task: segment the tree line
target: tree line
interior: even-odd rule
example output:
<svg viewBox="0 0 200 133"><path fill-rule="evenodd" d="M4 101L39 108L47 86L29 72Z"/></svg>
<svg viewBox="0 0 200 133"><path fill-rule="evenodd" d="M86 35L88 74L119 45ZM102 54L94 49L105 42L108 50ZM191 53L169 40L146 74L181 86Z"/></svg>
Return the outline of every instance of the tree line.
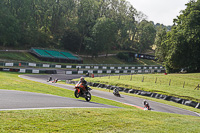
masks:
<svg viewBox="0 0 200 133"><path fill-rule="evenodd" d="M139 52L143 52L150 48L154 43L156 35L156 28L153 22L145 20L147 17L141 12L137 11L130 3L125 0L0 0L0 46L7 47L23 48L38 47L44 47L62 49L77 52L87 53L93 56L97 56L100 52L108 53L109 51L114 49L119 50L134 50Z"/></svg>
<svg viewBox="0 0 200 133"><path fill-rule="evenodd" d="M165 29L160 30L157 34L156 40L155 43L157 47L156 50L156 55L159 60L162 61L166 68L168 72L179 72L182 68L182 70L186 70L189 72L200 72L200 1L198 0L190 0L186 5L186 9L180 12L182 13L178 16L178 17L174 19L174 25L173 25L171 30L169 32Z"/></svg>

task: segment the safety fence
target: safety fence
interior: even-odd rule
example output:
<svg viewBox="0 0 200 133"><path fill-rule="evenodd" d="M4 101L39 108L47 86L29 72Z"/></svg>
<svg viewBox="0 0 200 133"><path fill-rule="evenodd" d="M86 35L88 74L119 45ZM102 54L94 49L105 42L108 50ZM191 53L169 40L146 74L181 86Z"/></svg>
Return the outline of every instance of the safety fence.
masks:
<svg viewBox="0 0 200 133"><path fill-rule="evenodd" d="M129 73L134 74L138 74L147 73L145 74L150 73L163 73L166 71L163 69L137 69L133 70L83 70L75 71L77 70L71 71L65 71L65 74L85 74L89 73L92 74L90 73L97 74L131 74Z"/></svg>
<svg viewBox="0 0 200 133"><path fill-rule="evenodd" d="M37 63L21 62L0 62L0 66L9 67L33 67L50 68L59 68L74 69L78 69L76 70L83 69L94 69L98 70L96 69L111 70L124 70L122 69L127 70L165 70L163 66L159 65L149 65L143 66L145 65L137 66L131 65L133 66L125 65L104 65L106 64L102 65L96 65L98 64L92 65L94 64L88 65L90 64L84 65L68 65L52 64L47 64Z"/></svg>
<svg viewBox="0 0 200 133"><path fill-rule="evenodd" d="M57 71L55 70L46 70L32 69L26 69L12 68L0 68L0 71L14 72L25 73L41 74L57 74Z"/></svg>
<svg viewBox="0 0 200 133"><path fill-rule="evenodd" d="M65 73L66 75L75 74L137 74L158 73L162 73L166 71L164 70L160 70L162 69L157 70L153 70L154 69L150 70L78 70L80 71L72 70L73 71L66 70ZM0 68L0 71L8 71L12 72L27 73L33 73L37 74L41 73L52 74L57 74L57 70L50 70L46 69L48 70L42 69L43 70L39 69L35 69L27 68L29 69L15 68Z"/></svg>
<svg viewBox="0 0 200 133"><path fill-rule="evenodd" d="M27 62L0 62L0 67L1 65L3 69L1 70L7 70L5 69L14 70L10 68L16 68L17 72L30 73L45 73L42 71L48 71L49 68L61 69L66 69L65 74L84 74L88 73L101 74L120 74L125 73L123 74L130 73L140 73L138 74L147 73L163 73L165 72L165 68L162 66L150 66L152 65L146 66L137 66L123 65L125 66L119 65L102 65L94 64L88 65L90 64L84 65L70 65L52 64L33 63ZM47 70L34 70L41 68L48 68ZM29 69L24 69L27 67L29 67Z"/></svg>

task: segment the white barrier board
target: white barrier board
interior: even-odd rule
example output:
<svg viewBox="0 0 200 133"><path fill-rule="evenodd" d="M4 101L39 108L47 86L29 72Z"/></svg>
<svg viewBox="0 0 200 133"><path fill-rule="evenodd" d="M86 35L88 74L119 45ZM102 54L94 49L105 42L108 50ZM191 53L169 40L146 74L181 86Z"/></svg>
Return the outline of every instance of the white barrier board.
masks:
<svg viewBox="0 0 200 133"><path fill-rule="evenodd" d="M48 64L43 64L43 67L50 67L50 65Z"/></svg>
<svg viewBox="0 0 200 133"><path fill-rule="evenodd" d="M72 74L72 71L66 71L66 74Z"/></svg>
<svg viewBox="0 0 200 133"><path fill-rule="evenodd" d="M54 67L58 68L61 68L61 65L57 65Z"/></svg>
<svg viewBox="0 0 200 133"><path fill-rule="evenodd" d="M26 69L20 69L19 73L20 72L21 73L25 73L26 71Z"/></svg>
<svg viewBox="0 0 200 133"><path fill-rule="evenodd" d="M34 63L29 63L28 66L31 66L36 67L36 64Z"/></svg>
<svg viewBox="0 0 200 133"><path fill-rule="evenodd" d="M83 71L78 71L78 74L83 74Z"/></svg>
<svg viewBox="0 0 200 133"><path fill-rule="evenodd" d="M98 73L102 73L102 70L98 70Z"/></svg>
<svg viewBox="0 0 200 133"><path fill-rule="evenodd" d="M32 70L32 73L39 73L39 70Z"/></svg>
<svg viewBox="0 0 200 133"><path fill-rule="evenodd" d="M72 66L66 66L66 68L72 68Z"/></svg>
<svg viewBox="0 0 200 133"><path fill-rule="evenodd" d="M13 63L5 63L5 66L13 66Z"/></svg>

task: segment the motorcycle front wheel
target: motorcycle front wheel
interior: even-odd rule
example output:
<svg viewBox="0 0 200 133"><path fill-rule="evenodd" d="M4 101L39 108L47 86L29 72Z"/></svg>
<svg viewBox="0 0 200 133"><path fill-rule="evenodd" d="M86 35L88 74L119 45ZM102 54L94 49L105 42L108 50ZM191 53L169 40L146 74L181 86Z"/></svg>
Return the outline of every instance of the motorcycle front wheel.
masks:
<svg viewBox="0 0 200 133"><path fill-rule="evenodd" d="M85 98L88 103L91 99L91 95L90 92L87 92Z"/></svg>
<svg viewBox="0 0 200 133"><path fill-rule="evenodd" d="M74 94L76 98L79 98L80 94L79 95L78 90L75 90Z"/></svg>

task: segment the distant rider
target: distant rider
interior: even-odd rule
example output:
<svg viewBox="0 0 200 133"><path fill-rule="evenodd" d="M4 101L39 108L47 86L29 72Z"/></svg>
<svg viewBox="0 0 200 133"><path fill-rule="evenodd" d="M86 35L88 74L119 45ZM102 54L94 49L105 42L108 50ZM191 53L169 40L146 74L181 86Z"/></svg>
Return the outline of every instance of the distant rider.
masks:
<svg viewBox="0 0 200 133"><path fill-rule="evenodd" d="M87 83L87 81L83 78L85 77L81 77L79 83L83 83L81 84L85 87L81 89L83 89L83 91L87 91L88 90Z"/></svg>
<svg viewBox="0 0 200 133"><path fill-rule="evenodd" d="M116 87L113 91L114 96L115 95L119 95L119 89L117 88Z"/></svg>
<svg viewBox="0 0 200 133"><path fill-rule="evenodd" d="M47 82L52 81L52 77L50 76L48 80L49 81Z"/></svg>
<svg viewBox="0 0 200 133"><path fill-rule="evenodd" d="M145 99L143 102L144 106L144 108L148 109L149 111L150 109L150 108L149 104Z"/></svg>

